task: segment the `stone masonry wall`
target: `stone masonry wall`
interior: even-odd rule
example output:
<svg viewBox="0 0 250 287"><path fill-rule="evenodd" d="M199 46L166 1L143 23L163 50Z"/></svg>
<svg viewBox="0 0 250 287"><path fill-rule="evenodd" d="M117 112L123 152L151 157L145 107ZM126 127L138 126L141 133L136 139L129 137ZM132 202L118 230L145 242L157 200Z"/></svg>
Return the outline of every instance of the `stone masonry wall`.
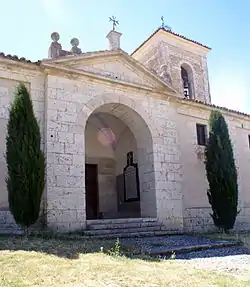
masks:
<svg viewBox="0 0 250 287"><path fill-rule="evenodd" d="M182 187L183 201L184 231L191 231L202 232L215 230L214 224L210 215L211 209L206 194L208 185L205 173L204 156L204 147L197 146L196 123L204 124L208 125L210 110L184 104L178 105L177 110L179 115L178 128L180 139L182 169L183 173ZM241 211L237 218L235 226L235 230L250 230L250 225L249 217L250 209L249 178L248 170L249 172L250 152L248 138L250 131L250 121L245 117L237 118L227 113L223 112L229 128L230 135L234 150L235 161L238 171L239 199L239 209Z"/></svg>
<svg viewBox="0 0 250 287"><path fill-rule="evenodd" d="M21 68L16 65L9 65L1 63L0 66L0 129L1 133L0 146L0 181L1 185L0 194L0 228L16 228L13 218L9 210L7 190L6 188L5 179L7 170L6 165L5 156L5 152L6 146L5 139L9 114L9 110L10 104L14 97L14 92L19 82L22 82L26 85L30 92L33 103L34 111L39 123L42 136L42 147L44 144L44 75L35 68L35 69L30 65Z"/></svg>
<svg viewBox="0 0 250 287"><path fill-rule="evenodd" d="M48 164L47 177L47 218L49 227L61 231L84 229L86 224L85 211L85 189L84 170L85 166L84 131L87 119L94 110L102 106L108 107L110 112L122 120L128 125L135 137L138 145L138 155L141 185L141 202L142 216L157 217L167 225L169 229L182 230L183 224L181 187L179 182L180 178L179 145L176 127L175 110L166 102L154 99L141 91L127 90L114 84L91 82L86 79L78 80L71 80L61 77L49 75L47 82L47 146L46 155Z"/></svg>
<svg viewBox="0 0 250 287"><path fill-rule="evenodd" d="M157 37L151 40L152 42L150 46L148 46L141 51L139 50L133 57L144 64L150 69L158 74L158 75L163 77L164 80L178 92L180 97L183 97L183 89L181 75L181 66L184 65L188 66L189 77L192 78L194 93L193 98L207 103L211 103L210 97L207 62L206 56L201 55L191 51L186 50L183 48L175 46L172 44L168 43L168 38L161 34ZM166 67L166 71L162 70Z"/></svg>

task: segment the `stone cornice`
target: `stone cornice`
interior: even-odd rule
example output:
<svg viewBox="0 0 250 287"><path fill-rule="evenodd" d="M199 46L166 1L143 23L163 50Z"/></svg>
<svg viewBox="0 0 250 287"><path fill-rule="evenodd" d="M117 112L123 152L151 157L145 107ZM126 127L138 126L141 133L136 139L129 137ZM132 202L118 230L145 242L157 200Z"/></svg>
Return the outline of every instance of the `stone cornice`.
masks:
<svg viewBox="0 0 250 287"><path fill-rule="evenodd" d="M75 69L70 68L62 66L50 61L44 61L39 63L35 63L23 62L18 60L2 57L0 57L0 64L9 65L24 69L29 70L35 71L41 74L48 73L62 75L71 79L74 78L78 80L83 76L100 83L115 84L123 88L129 87L131 89L135 91L139 90L144 91L149 95L159 100L168 101L185 106L197 108L205 110L209 112L213 109L217 109L221 111L224 115L232 117L239 120L245 120L250 122L250 115L242 112L229 109L225 107L221 107L211 104L204 103L199 101L191 100L187 100L180 97L177 93L167 89L166 85L164 83L158 88L154 88L146 86L140 85L98 75L93 73ZM74 56L71 60L77 60ZM157 77L158 82L162 80Z"/></svg>
<svg viewBox="0 0 250 287"><path fill-rule="evenodd" d="M50 64L48 63L62 64L65 68L65 65L69 66L71 65L75 65L83 60L89 61L103 58L104 60L108 57L112 57L113 58L115 57L123 59L143 73L148 77L153 79L156 83L164 89L168 90L168 93L176 93L176 92L173 88L168 86L159 76L153 73L144 65L138 61L136 60L127 53L121 49L117 49L119 50L107 50L92 52L90 52L75 56L68 56L61 58L53 60L46 60L41 63L44 64ZM77 69L71 68L73 73Z"/></svg>
<svg viewBox="0 0 250 287"><path fill-rule="evenodd" d="M120 49L118 50L102 50L89 52L83 53L79 55L70 55L61 57L54 59L44 59L43 62L52 63L69 63L74 62L74 63L78 62L82 60L92 59L95 58L106 57L110 56L119 55L121 50Z"/></svg>

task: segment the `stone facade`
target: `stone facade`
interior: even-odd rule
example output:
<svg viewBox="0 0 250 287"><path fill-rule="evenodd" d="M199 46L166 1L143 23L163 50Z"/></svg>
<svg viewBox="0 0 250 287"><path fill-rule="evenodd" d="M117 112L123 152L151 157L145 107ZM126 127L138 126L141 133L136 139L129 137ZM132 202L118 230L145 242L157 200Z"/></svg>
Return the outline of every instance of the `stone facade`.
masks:
<svg viewBox="0 0 250 287"><path fill-rule="evenodd" d="M119 49L80 54L74 56L58 57L43 61L38 65L0 57L0 129L5 135L9 104L13 97L13 91L18 82L24 82L29 88L43 137L42 145L46 156L47 167L46 172L46 187L44 193L44 215L48 228L62 232L84 230L86 226L86 195L85 172L86 164L98 164L99 211L108 218L115 218L122 212L123 198L117 183L126 163L126 153L132 150L138 166L140 194L139 209L139 216L155 218L162 222L168 231L204 231L213 229L206 193L207 185L204 166L202 159L204 151L202 147L197 145L196 124L206 124L212 107L205 103L210 103L210 99L206 58L208 50L193 43L168 37L161 31L151 38L152 43L146 43L131 56ZM248 191L249 149L248 134L250 134L250 117L236 112L231 112L221 109L229 125L239 174L240 202L241 212L237 220L236 228L249 228L250 198ZM5 140L3 135L0 144L0 180L2 188L0 192L0 223L12 221L8 208L7 193L4 181L6 170L4 159ZM192 72L195 99L204 103L183 99L180 69L182 64L188 65ZM129 203L125 211L133 215L138 208L138 203ZM111 141L102 133L103 129L111 131Z"/></svg>

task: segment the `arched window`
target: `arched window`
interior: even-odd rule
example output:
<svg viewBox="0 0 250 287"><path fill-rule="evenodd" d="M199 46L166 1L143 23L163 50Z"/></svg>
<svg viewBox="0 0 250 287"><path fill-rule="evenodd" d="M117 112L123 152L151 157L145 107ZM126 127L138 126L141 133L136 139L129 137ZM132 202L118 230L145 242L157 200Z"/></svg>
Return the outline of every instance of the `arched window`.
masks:
<svg viewBox="0 0 250 287"><path fill-rule="evenodd" d="M188 65L184 64L181 67L181 75L183 90L184 97L189 98L189 99L194 98L193 81L193 77L191 68Z"/></svg>

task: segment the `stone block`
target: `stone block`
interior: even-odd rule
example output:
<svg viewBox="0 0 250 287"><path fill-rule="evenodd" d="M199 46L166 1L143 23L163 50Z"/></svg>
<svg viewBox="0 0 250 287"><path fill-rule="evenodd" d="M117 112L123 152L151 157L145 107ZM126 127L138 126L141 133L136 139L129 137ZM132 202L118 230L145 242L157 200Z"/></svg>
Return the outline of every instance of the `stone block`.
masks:
<svg viewBox="0 0 250 287"><path fill-rule="evenodd" d="M58 141L60 142L73 143L74 141L74 134L67 132L62 132L58 131Z"/></svg>
<svg viewBox="0 0 250 287"><path fill-rule="evenodd" d="M64 143L60 143L54 142L56 143L47 142L47 150L48 154L53 153L60 153L64 154L65 152L65 147Z"/></svg>
<svg viewBox="0 0 250 287"><path fill-rule="evenodd" d="M85 187L85 177L83 176L56 176L56 185L59 187L77 187L75 188L81 187Z"/></svg>
<svg viewBox="0 0 250 287"><path fill-rule="evenodd" d="M73 165L84 165L85 163L85 158L84 154L78 155L79 154L75 155L76 154L72 155L73 157Z"/></svg>
<svg viewBox="0 0 250 287"><path fill-rule="evenodd" d="M50 121L55 121L59 120L58 117L58 111L56 110L47 110L47 120Z"/></svg>
<svg viewBox="0 0 250 287"><path fill-rule="evenodd" d="M85 137L84 134L74 134L74 143L78 144L80 146L84 146L85 141Z"/></svg>
<svg viewBox="0 0 250 287"><path fill-rule="evenodd" d="M85 170L85 165L73 165L71 166L70 167L69 174L72 176L84 176Z"/></svg>
<svg viewBox="0 0 250 287"><path fill-rule="evenodd" d="M47 186L52 187L56 186L56 176L53 174L51 174L47 172L46 178L47 180Z"/></svg>
<svg viewBox="0 0 250 287"><path fill-rule="evenodd" d="M48 173L50 174L54 174L55 176L68 175L69 175L70 171L70 166L68 165L52 164L49 166L48 167Z"/></svg>
<svg viewBox="0 0 250 287"><path fill-rule="evenodd" d="M63 165L72 165L73 163L73 155L69 154L57 154L55 155L56 159L56 163Z"/></svg>
<svg viewBox="0 0 250 287"><path fill-rule="evenodd" d="M58 120L62 122L71 123L76 123L77 117L77 113L73 112L65 112L59 111L57 112L58 116Z"/></svg>
<svg viewBox="0 0 250 287"><path fill-rule="evenodd" d="M65 132L69 131L69 125L67 124L62 124L61 122L57 121L48 121L47 126L47 127L49 130L60 131Z"/></svg>
<svg viewBox="0 0 250 287"><path fill-rule="evenodd" d="M74 155L79 154L79 156L83 155L85 151L84 148L84 143L81 144L77 143L65 143L65 153L69 154L73 154Z"/></svg>

